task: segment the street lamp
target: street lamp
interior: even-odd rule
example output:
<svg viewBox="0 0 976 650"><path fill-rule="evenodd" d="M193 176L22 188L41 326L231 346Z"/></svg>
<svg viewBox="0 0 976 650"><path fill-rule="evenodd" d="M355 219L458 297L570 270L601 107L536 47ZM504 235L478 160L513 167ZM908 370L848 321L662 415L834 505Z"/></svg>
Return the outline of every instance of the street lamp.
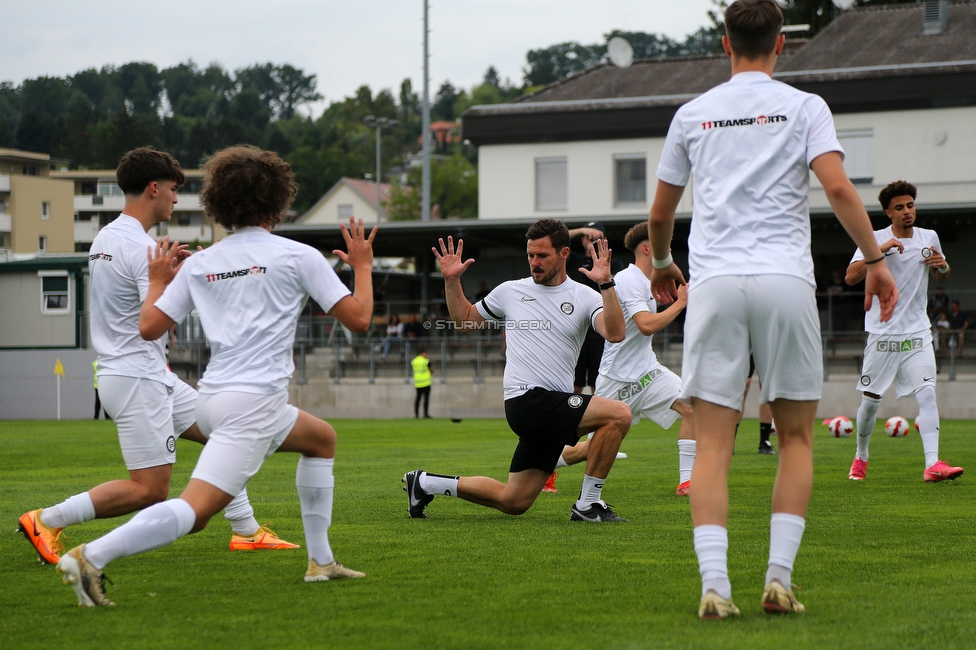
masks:
<svg viewBox="0 0 976 650"><path fill-rule="evenodd" d="M364 123L368 126L375 126L376 130L376 182L377 204L377 223L381 220L382 213L381 190L381 132L384 127L392 128L399 124L399 120L383 117L378 117L374 115L367 115L364 119Z"/></svg>

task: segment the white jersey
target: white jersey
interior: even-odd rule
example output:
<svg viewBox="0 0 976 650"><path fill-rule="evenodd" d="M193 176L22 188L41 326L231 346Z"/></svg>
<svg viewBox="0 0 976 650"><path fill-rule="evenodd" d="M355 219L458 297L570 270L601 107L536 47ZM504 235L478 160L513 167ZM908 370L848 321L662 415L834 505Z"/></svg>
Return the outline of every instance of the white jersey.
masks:
<svg viewBox="0 0 976 650"><path fill-rule="evenodd" d="M156 341L144 341L139 333L139 321L141 306L148 292L148 268L147 251L156 244L137 219L122 213L118 218L103 228L95 238L90 249L89 262L91 301L90 329L92 343L98 355L98 376L122 376L159 381L173 388L177 381L175 375L168 370L165 357L165 334Z"/></svg>
<svg viewBox="0 0 976 650"><path fill-rule="evenodd" d="M320 252L306 245L277 236L260 227L241 228L216 245L189 258L155 306L178 322L195 307L211 347L211 359L199 384L199 392L209 394L226 391L269 394L286 389L294 369L293 349L297 320L309 295L327 312L341 299L350 294Z"/></svg>
<svg viewBox="0 0 976 650"><path fill-rule="evenodd" d="M660 366L651 346L652 336L642 334L633 319L634 315L641 312L656 313L656 303L651 294L650 281L638 267L633 264L615 275L616 292L623 311L626 327L626 339L618 343L606 342L599 371L599 375L623 382L631 382Z"/></svg>
<svg viewBox="0 0 976 650"><path fill-rule="evenodd" d="M809 164L818 156L833 151L844 153L837 139L831 114L823 99L774 80L762 72L742 72L681 107L671 123L656 176L663 182L683 187L693 178L693 216L688 240L690 291L714 276L783 274L798 277L815 286L809 217Z"/></svg>
<svg viewBox="0 0 976 650"><path fill-rule="evenodd" d="M915 227L912 238L897 239L904 247L904 253L899 253L897 248L890 249L886 254L886 263L898 288L898 299L893 315L888 322L880 322L880 302L875 298L870 309L865 315L865 328L867 332L877 334L907 334L929 330L931 326L927 316L927 292L929 269L924 263L932 248L942 253L942 248L937 233L933 230ZM891 226L874 232L875 238L879 245L895 238ZM850 263L865 259L862 251L857 249Z"/></svg>
<svg viewBox="0 0 976 650"><path fill-rule="evenodd" d="M493 290L475 306L486 320L503 321L506 335L506 366L504 376L504 400L517 397L536 387L562 392L572 392L575 366L587 331L603 308L603 300L599 293L568 278L558 286L537 285L532 278L504 282Z"/></svg>

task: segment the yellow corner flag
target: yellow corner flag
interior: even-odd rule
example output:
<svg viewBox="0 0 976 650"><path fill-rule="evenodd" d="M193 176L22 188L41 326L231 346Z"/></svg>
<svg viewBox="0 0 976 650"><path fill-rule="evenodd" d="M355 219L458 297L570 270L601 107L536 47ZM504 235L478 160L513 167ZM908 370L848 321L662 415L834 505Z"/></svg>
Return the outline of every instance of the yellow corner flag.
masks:
<svg viewBox="0 0 976 650"><path fill-rule="evenodd" d="M54 374L59 376L65 379L65 374L63 366L59 358L56 360L56 364L54 370Z"/></svg>

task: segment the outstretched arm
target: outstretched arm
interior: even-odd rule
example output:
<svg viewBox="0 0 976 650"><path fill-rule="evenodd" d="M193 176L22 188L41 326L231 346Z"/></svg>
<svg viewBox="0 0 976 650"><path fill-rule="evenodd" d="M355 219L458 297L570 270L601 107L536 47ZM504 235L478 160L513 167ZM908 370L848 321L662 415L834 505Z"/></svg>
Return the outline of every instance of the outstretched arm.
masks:
<svg viewBox="0 0 976 650"><path fill-rule="evenodd" d="M662 330L672 323L675 319L687 305L687 296L688 284L682 284L677 287L677 299L665 310L661 312L653 314L646 311L636 313L632 317L640 332L646 336L650 336Z"/></svg>
<svg viewBox="0 0 976 650"><path fill-rule="evenodd" d="M365 234L363 220L356 221L354 217L350 217L349 230L342 223L340 227L348 252L333 249L333 253L352 268L354 273L354 293L341 299L332 308L329 313L338 319L340 323L356 333L365 333L371 326L373 307L372 272L373 257L372 246L378 227L373 227L368 237Z"/></svg>
<svg viewBox="0 0 976 650"><path fill-rule="evenodd" d="M626 326L621 306L614 287L600 290L604 308L594 321L594 329L609 342L622 342L626 336ZM598 285L607 284L612 278L610 267L611 252L606 239L600 239L595 242L590 254L594 261L592 271L582 267L578 270Z"/></svg>
<svg viewBox="0 0 976 650"><path fill-rule="evenodd" d="M154 305L175 277L187 256L186 245L181 245L177 240L170 245L169 237L165 237L157 241L157 246L147 249L149 285L148 292L140 311L140 322L139 326L140 336L147 341L157 340L176 323L168 316Z"/></svg>
<svg viewBox="0 0 976 650"><path fill-rule="evenodd" d="M476 260L472 258L462 262L463 240L459 239L457 243L457 248L455 252L453 237L449 236L446 245L442 238L438 239L440 251L432 247L432 252L439 261L445 284L445 296L449 312L454 324L455 328L461 331L476 329L475 324L480 323L485 320L477 309L469 302L464 294L460 278L464 271Z"/></svg>
<svg viewBox="0 0 976 650"><path fill-rule="evenodd" d="M670 260L671 256L670 246L673 235L674 222L676 210L684 191L684 187L670 184L659 180L649 217L649 238L652 250L652 258L656 261ZM672 262L662 268L654 268L651 278L651 288L654 299L665 306L671 304L678 296L677 286L686 283L683 275L678 267Z"/></svg>

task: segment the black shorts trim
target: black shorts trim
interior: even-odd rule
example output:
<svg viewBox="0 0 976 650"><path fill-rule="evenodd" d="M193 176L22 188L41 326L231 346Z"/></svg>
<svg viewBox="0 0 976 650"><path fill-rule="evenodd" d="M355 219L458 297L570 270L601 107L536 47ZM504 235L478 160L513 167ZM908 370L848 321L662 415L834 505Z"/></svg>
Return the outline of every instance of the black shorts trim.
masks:
<svg viewBox="0 0 976 650"><path fill-rule="evenodd" d="M519 442L512 459L509 471L513 473L531 469L537 469L548 473L554 470L564 446L576 444L580 437L577 430L592 396L552 391L536 387L520 396L505 401L506 418L510 427L519 437Z"/></svg>

